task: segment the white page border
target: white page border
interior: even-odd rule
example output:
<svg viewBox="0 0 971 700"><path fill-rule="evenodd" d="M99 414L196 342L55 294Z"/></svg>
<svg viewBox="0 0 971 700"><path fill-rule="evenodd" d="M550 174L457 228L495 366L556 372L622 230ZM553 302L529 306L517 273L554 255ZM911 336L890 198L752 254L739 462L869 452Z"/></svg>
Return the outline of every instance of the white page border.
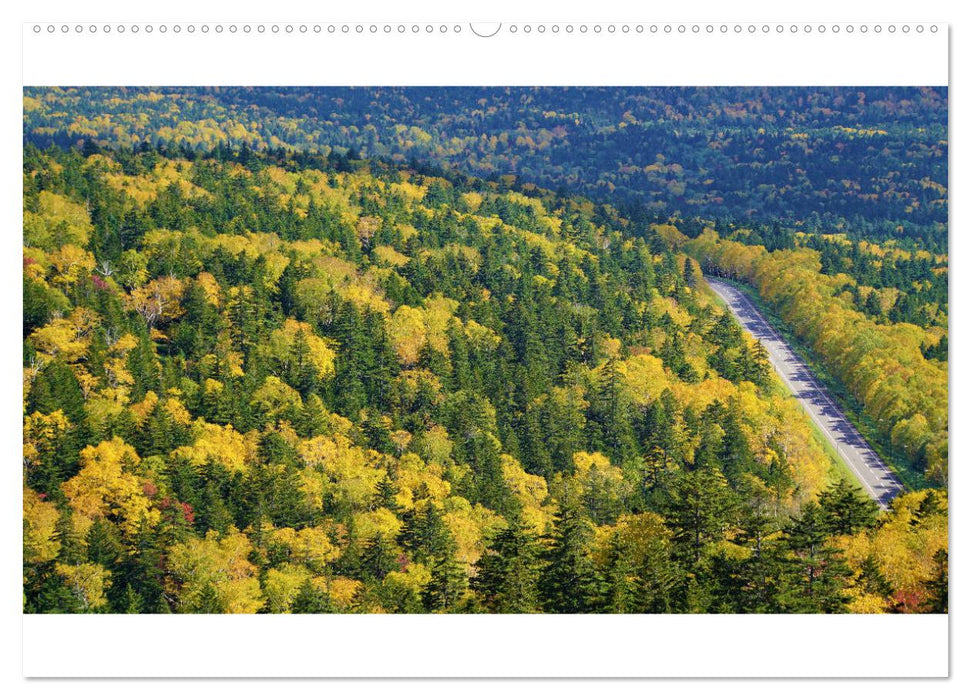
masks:
<svg viewBox="0 0 971 700"><path fill-rule="evenodd" d="M204 676L313 675L311 668L328 658L327 668L342 671L331 675L389 675L388 669L376 669L374 659L382 648L415 660L410 675L468 675L451 669L473 670L473 675L503 675L492 659L509 657L507 669L529 667L527 675L605 676L609 675L854 676L939 676L947 673L947 618L942 616L734 617L707 616L474 618L322 617L210 618L206 617L26 616L22 617L25 675L86 676L124 675L185 676L201 665ZM307 84L355 84L343 75L360 74L357 84L450 84L445 78L417 80L415 76L452 74L457 84L541 84L542 67L529 65L528 79L519 71L504 81L484 66L471 66L467 74L444 65L406 69L415 54L406 46L405 60L392 71L368 60L369 69L347 66L347 53L327 54L331 62L323 62L318 51L306 51L307 67L252 67L255 56L236 64L217 52L219 44L199 42L224 68L187 65L170 74L149 50L121 51L122 42L103 52L80 46L67 63L60 49L24 38L24 84L302 84L292 76L306 75ZM947 83L948 31L936 33L937 41L915 54L890 41L876 56L858 35L840 45L831 33L829 48L819 35L800 45L797 36L786 37L791 57L770 66L754 65L752 73L740 72L731 51L711 62L713 42L695 44L697 50L654 57L653 69L611 66L591 71L586 84L673 84L938 85ZM568 668L542 667L544 643L559 648L568 644L584 653L567 656ZM540 44L521 42L510 49L534 62L548 62ZM259 52L264 62L287 47L281 40ZM583 72L552 84L584 84ZM10 298L19 298L19 279L4 287ZM604 46L608 43L584 45L587 60ZM754 45L755 38L736 37L735 48ZM719 659L733 658L742 665L725 670ZM626 55L643 65L645 55L640 48ZM476 627L480 625L502 628L492 637ZM100 54L98 74L88 60L92 53ZM886 70L888 62L905 63L900 72ZM11 399L18 394L17 382L8 382ZM688 67L667 66L675 60L685 61ZM17 187L19 170L7 183ZM619 659L632 664L618 672ZM298 660L308 661L310 668L297 668ZM32 55L41 48L53 56Z"/></svg>
<svg viewBox="0 0 971 700"><path fill-rule="evenodd" d="M948 78L948 26L940 23L676 22L518 22L480 23L439 20L418 22L289 22L285 21L165 23L28 22L23 27L25 85L53 86L110 85L382 86L387 85L480 85L663 86L694 85L821 86L946 85Z"/></svg>
<svg viewBox="0 0 971 700"><path fill-rule="evenodd" d="M184 615L24 615L24 674L29 677L165 677L182 676L223 677L485 677L794 677L943 677L948 675L947 615L736 615L316 615L200 616Z"/></svg>

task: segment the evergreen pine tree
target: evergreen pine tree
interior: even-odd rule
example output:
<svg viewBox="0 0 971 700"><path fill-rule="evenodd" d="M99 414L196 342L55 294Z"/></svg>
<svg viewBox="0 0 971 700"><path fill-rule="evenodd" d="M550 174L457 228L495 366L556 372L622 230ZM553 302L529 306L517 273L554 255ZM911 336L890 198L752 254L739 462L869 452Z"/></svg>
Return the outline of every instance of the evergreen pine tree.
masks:
<svg viewBox="0 0 971 700"><path fill-rule="evenodd" d="M733 573L728 592L732 602L733 612L762 614L779 612L778 596L784 583L782 558L784 553L774 537L778 530L773 520L758 507L742 514L739 532L733 538L733 542L748 549L749 556L736 563L732 561L731 568Z"/></svg>
<svg viewBox="0 0 971 700"><path fill-rule="evenodd" d="M198 602L190 607L184 611L199 614L218 614L224 612L223 606L219 598L218 592L213 584L207 583L204 588Z"/></svg>
<svg viewBox="0 0 971 700"><path fill-rule="evenodd" d="M930 594L926 606L926 612L948 614L949 604L948 561L948 552L947 548L942 548L934 555L935 573L927 585Z"/></svg>
<svg viewBox="0 0 971 700"><path fill-rule="evenodd" d="M136 614L144 611L144 598L132 587L131 582L125 585L124 593L118 603L118 612L125 614Z"/></svg>
<svg viewBox="0 0 971 700"><path fill-rule="evenodd" d="M583 514L579 503L571 497L567 503L560 506L544 557L545 566L540 577L540 594L544 612L559 613L584 613L593 611L598 595L599 582L589 549L593 533L593 527Z"/></svg>
<svg viewBox="0 0 971 700"><path fill-rule="evenodd" d="M123 553L123 547L120 541L117 527L102 518L97 518L89 528L85 538L87 561L98 564L110 570L116 566Z"/></svg>
<svg viewBox="0 0 971 700"><path fill-rule="evenodd" d="M432 561L431 570L431 580L422 591L422 602L428 612L456 612L468 590L468 577L465 566L455 558L456 548L454 542L449 540L446 551Z"/></svg>
<svg viewBox="0 0 971 700"><path fill-rule="evenodd" d="M851 571L843 560L841 552L828 543L829 533L826 514L816 502L809 502L784 530L784 541L788 554L787 561L788 577L791 588L783 598L784 612L831 613L844 611L849 598L844 591Z"/></svg>
<svg viewBox="0 0 971 700"><path fill-rule="evenodd" d="M879 508L873 500L865 496L858 487L850 483L844 477L819 494L819 505L823 512L824 521L828 532L837 535L852 535L875 524Z"/></svg>
<svg viewBox="0 0 971 700"><path fill-rule="evenodd" d="M598 612L625 614L638 612L641 589L641 582L638 578L633 558L633 543L615 531L608 544L607 556L603 571L600 576L602 583Z"/></svg>
<svg viewBox="0 0 971 700"><path fill-rule="evenodd" d="M314 583L308 578L301 586L291 605L291 614L318 614L335 613L336 609L329 594Z"/></svg>
<svg viewBox="0 0 971 700"><path fill-rule="evenodd" d="M399 558L399 551L385 535L378 533L364 548L361 559L361 565L362 575L366 581L379 582L383 580L387 574L400 569Z"/></svg>
<svg viewBox="0 0 971 700"><path fill-rule="evenodd" d="M756 465L749 439L742 427L742 419L740 406L733 400L726 407L721 425L724 432L721 448L718 455L722 471L731 484L737 484L741 475L753 472Z"/></svg>
<svg viewBox="0 0 971 700"><path fill-rule="evenodd" d="M504 613L531 613L540 612L538 584L541 565L538 539L525 523L518 511L509 516L507 527L500 531L476 564L477 572L471 587L484 598L486 608L491 612Z"/></svg>
<svg viewBox="0 0 971 700"><path fill-rule="evenodd" d="M697 566L701 560L706 546L720 540L735 520L737 509L736 497L729 488L724 478L717 470L698 470L679 474L668 489L668 498L664 508L667 521L673 532L673 540L678 547L684 560L691 566Z"/></svg>

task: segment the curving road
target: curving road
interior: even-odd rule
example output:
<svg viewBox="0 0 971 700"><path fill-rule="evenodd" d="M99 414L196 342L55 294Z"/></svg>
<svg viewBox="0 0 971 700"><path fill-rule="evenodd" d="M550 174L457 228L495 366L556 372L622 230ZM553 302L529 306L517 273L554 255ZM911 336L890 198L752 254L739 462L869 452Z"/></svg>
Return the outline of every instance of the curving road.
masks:
<svg viewBox="0 0 971 700"><path fill-rule="evenodd" d="M742 326L762 343L766 350L773 368L827 438L870 496L884 508L903 488L901 483L842 412L805 363L777 333L755 307L745 293L719 279L706 276L706 280L712 290L724 301Z"/></svg>

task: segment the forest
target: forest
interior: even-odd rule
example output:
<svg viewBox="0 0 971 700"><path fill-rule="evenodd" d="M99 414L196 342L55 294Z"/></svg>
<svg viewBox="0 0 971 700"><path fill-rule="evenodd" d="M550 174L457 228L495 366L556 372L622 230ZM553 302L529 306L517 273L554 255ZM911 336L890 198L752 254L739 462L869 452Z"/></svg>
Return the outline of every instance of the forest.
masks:
<svg viewBox="0 0 971 700"><path fill-rule="evenodd" d="M220 90L27 88L25 92L23 191L23 610L28 613L938 613L948 608L946 189L942 220L929 199L920 213L882 206L859 231L845 199L828 195L813 227L801 226L800 205L754 220L724 191L724 208L666 198L663 207L631 207L627 197L644 183L605 168L605 189L577 185L596 164L570 148L538 156L525 146L492 149L488 169L447 156L441 134L503 126L512 117L495 105L517 99L526 136L549 100L616 145L589 94L572 90ZM612 92L603 96L704 132L731 121L778 135L781 123L822 133L850 120L876 130L893 116L895 137L926 128L945 159L907 139L907 156L890 143L853 163L896 192L921 171L946 184L946 141L933 122L947 91L928 90L805 91L780 90ZM863 494L769 365L764 349L738 325L704 281L707 273L749 284L840 384L912 485L882 511ZM427 100L427 150L380 147L406 103ZM376 94L387 98L365 140L345 126ZM713 197L718 187L693 178L708 166L695 160L684 181ZM492 123L462 106L477 93ZM820 150L835 147L831 134L813 141ZM455 142L455 158L478 152Z"/></svg>
<svg viewBox="0 0 971 700"><path fill-rule="evenodd" d="M169 143L205 153L219 145L256 150L283 148L424 163L465 174L506 179L586 196L663 224L669 217L700 218L735 224L781 224L812 233L839 233L858 239L915 241L937 253L947 251L947 87L774 88L455 87L267 88L221 87L217 88L27 88L24 109L24 140L39 146L73 146L84 140L128 148Z"/></svg>

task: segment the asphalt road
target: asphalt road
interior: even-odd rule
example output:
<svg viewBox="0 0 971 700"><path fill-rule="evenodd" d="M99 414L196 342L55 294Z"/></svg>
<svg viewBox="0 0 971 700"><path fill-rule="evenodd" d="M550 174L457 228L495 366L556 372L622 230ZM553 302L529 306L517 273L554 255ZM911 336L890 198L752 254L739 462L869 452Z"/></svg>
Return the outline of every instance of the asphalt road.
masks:
<svg viewBox="0 0 971 700"><path fill-rule="evenodd" d="M807 365L777 333L755 307L745 293L719 279L705 276L706 280L713 291L724 300L741 325L765 346L773 368L833 446L867 493L884 508L903 488L901 483L841 411Z"/></svg>

